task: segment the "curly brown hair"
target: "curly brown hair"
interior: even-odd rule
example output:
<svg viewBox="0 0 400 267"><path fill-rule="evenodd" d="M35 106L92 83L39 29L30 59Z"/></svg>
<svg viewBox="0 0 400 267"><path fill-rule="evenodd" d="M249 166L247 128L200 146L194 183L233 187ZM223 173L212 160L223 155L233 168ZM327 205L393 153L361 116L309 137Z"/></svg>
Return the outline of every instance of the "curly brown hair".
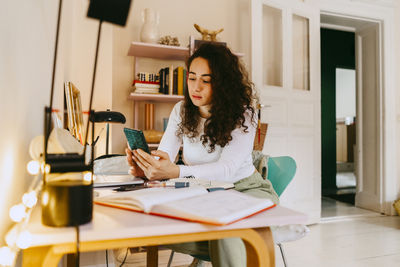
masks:
<svg viewBox="0 0 400 267"><path fill-rule="evenodd" d="M189 58L187 62L187 68L189 71L191 63L194 59L200 57L207 60L211 73L211 83L212 93L211 108L209 111L211 115L204 123L204 134L199 138L202 142L203 146L209 145L209 153L214 152L216 144L223 147L229 143L232 139L231 132L241 126L246 133L248 128L245 124L245 112L249 111L253 119L255 111L252 105L256 97L253 93L253 85L249 79L248 74L238 57L231 52L230 49L223 45L212 43L204 43ZM197 137L199 134L198 127L200 119L200 115L198 107L193 104L190 98L188 90L186 90L184 101L180 114L182 120L177 131L178 136L185 135L191 138Z"/></svg>

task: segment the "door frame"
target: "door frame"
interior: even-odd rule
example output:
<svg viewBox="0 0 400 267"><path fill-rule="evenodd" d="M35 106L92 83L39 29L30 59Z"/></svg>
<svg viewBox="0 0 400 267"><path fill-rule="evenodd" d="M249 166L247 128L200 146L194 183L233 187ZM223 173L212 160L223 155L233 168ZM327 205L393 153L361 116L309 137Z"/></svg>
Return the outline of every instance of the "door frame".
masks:
<svg viewBox="0 0 400 267"><path fill-rule="evenodd" d="M324 0L320 0L319 5L321 14L325 14L344 17L369 19L381 22L382 49L381 60L382 64L381 81L381 90L379 93L381 97L381 107L378 115L381 119L381 152L379 161L381 162L381 174L380 178L381 190L381 195L380 212L389 215L394 215L395 211L391 204L396 198L399 185L397 176L396 157L396 127L392 126L397 125L395 104L396 100L394 64L394 12L394 7L389 4L384 6L377 4L354 2L347 0L338 0L334 1Z"/></svg>

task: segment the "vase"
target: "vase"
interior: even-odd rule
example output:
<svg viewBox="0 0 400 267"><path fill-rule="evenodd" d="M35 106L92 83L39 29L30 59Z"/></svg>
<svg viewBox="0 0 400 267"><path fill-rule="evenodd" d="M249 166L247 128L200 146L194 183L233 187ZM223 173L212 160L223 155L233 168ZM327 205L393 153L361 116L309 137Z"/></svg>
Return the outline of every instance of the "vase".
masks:
<svg viewBox="0 0 400 267"><path fill-rule="evenodd" d="M163 135L163 132L158 131L154 129L154 104L152 103L146 103L145 106L145 129L143 133L147 142L150 143L158 143L160 142Z"/></svg>
<svg viewBox="0 0 400 267"><path fill-rule="evenodd" d="M159 14L156 10L149 8L145 8L142 13L143 23L141 30L140 36L140 40L143 42L150 43L158 43L160 36L158 27L159 23Z"/></svg>

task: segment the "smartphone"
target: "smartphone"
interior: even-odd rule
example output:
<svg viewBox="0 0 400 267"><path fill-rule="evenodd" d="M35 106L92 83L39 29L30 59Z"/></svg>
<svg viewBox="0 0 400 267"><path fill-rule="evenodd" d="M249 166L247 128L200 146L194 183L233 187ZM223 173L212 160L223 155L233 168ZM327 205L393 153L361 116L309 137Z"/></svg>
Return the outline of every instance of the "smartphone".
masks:
<svg viewBox="0 0 400 267"><path fill-rule="evenodd" d="M150 152L149 148L142 131L128 128L124 128L124 132L128 142L129 146L130 149L133 150L137 149L141 149L146 152L150 154Z"/></svg>

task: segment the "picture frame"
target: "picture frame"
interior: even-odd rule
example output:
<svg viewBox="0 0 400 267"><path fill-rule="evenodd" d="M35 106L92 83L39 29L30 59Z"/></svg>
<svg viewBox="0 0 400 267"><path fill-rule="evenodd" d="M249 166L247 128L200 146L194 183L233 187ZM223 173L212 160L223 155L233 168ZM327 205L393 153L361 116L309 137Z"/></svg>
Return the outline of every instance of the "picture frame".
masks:
<svg viewBox="0 0 400 267"><path fill-rule="evenodd" d="M64 87L67 112L68 128L71 134L83 145L85 138L85 131L84 127L83 114L81 102L80 90L71 82L65 82Z"/></svg>
<svg viewBox="0 0 400 267"><path fill-rule="evenodd" d="M201 40L195 39L194 36L190 36L189 39L189 51L191 56L197 48L201 45L205 43L213 43L220 44L225 46L228 44L225 42L213 41Z"/></svg>

